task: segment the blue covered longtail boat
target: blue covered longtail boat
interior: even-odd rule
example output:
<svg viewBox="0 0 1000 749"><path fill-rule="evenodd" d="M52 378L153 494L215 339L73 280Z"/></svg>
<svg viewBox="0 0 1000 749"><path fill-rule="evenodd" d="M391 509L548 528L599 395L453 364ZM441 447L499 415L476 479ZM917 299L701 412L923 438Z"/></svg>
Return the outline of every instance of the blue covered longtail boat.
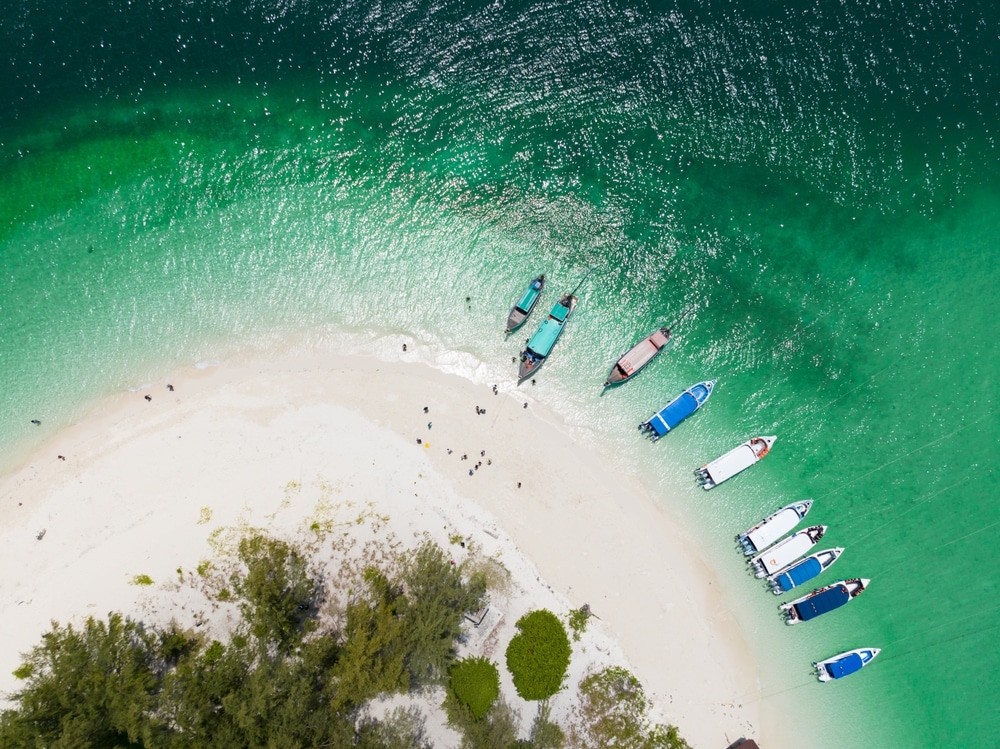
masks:
<svg viewBox="0 0 1000 749"><path fill-rule="evenodd" d="M525 350L521 353L519 369L519 382L533 375L541 366L549 355L560 335L567 320L577 304L577 298L567 293L553 307L548 316L528 342Z"/></svg>
<svg viewBox="0 0 1000 749"><path fill-rule="evenodd" d="M690 387L661 409L648 420L639 425L639 429L654 442L674 428L701 407L710 396L717 380L711 380L698 383Z"/></svg>
<svg viewBox="0 0 1000 749"><path fill-rule="evenodd" d="M505 333L509 333L522 326L540 298L545 282L545 277L543 273L531 281L526 291L510 310L506 327Z"/></svg>

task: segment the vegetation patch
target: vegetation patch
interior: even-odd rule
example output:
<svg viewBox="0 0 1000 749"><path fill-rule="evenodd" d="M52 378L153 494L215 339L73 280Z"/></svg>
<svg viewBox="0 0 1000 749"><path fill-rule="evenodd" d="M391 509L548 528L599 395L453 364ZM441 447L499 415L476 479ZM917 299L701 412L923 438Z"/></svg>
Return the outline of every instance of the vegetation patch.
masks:
<svg viewBox="0 0 1000 749"><path fill-rule="evenodd" d="M586 604L578 609L571 610L568 617L568 622L573 635L573 641L579 641L586 628L590 615L590 607Z"/></svg>
<svg viewBox="0 0 1000 749"><path fill-rule="evenodd" d="M571 653L571 646L564 626L556 615L543 609L530 612L521 617L516 624L519 633L513 637L506 651L506 662L518 694L525 700L545 700L560 690L567 671Z"/></svg>
<svg viewBox="0 0 1000 749"><path fill-rule="evenodd" d="M637 678L623 667L609 667L584 677L579 686L579 702L570 731L570 745L581 749L604 749L610 745L630 749L690 749L689 745L678 735L676 727L653 724L648 717L649 702Z"/></svg>
<svg viewBox="0 0 1000 749"><path fill-rule="evenodd" d="M500 687L499 674L495 665L486 658L474 657L459 661L452 666L449 676L449 688L459 703L467 707L473 719L478 721L485 717L499 695Z"/></svg>
<svg viewBox="0 0 1000 749"><path fill-rule="evenodd" d="M153 579L149 575L143 574L139 574L132 577L130 584L134 585L145 586L149 586L154 584Z"/></svg>

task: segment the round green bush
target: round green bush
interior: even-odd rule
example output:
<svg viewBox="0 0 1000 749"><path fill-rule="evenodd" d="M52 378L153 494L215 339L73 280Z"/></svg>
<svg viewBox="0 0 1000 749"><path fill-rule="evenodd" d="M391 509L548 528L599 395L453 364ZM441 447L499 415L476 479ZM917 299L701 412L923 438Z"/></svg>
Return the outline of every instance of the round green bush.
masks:
<svg viewBox="0 0 1000 749"><path fill-rule="evenodd" d="M537 610L524 615L516 624L519 633L513 637L506 651L506 662L518 694L525 700L543 700L553 695L560 689L568 668L571 652L571 646L564 626L557 616L548 610Z"/></svg>
<svg viewBox="0 0 1000 749"><path fill-rule="evenodd" d="M450 688L456 699L468 708L474 719L478 721L485 716L498 696L500 688L498 670L494 664L482 657L474 657L461 660L454 664L450 670Z"/></svg>

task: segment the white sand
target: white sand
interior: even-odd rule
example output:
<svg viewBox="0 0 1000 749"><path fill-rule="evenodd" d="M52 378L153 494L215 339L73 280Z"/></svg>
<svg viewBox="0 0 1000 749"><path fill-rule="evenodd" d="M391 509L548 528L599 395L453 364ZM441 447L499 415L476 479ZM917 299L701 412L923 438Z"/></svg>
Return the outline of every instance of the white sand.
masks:
<svg viewBox="0 0 1000 749"><path fill-rule="evenodd" d="M52 620L71 621L116 610L162 620L182 600L181 623L223 626L226 611L210 611L188 592L176 593L179 567L189 577L199 561L213 556L207 539L214 529L245 524L293 534L315 520L343 523L343 528L379 529L413 545L425 532L461 559L470 551L449 540L461 536L474 552L500 559L513 575L510 591L493 599L498 626L485 638L473 637L469 648L489 654L503 669L503 653L518 615L543 606L561 615L587 602L598 617L574 649L571 679L578 679L590 664L623 663L641 679L660 719L676 725L693 746L717 749L742 736L767 739L758 709L755 667L741 633L697 547L674 530L635 477L616 474L594 449L572 438L556 417L534 402L522 408L530 389L494 395L490 388L419 364L391 363L364 356L332 356L324 360L235 363L177 373L144 391L121 394L43 447L26 466L0 482L0 643L0 691L17 688L11 672ZM435 732L439 746L449 746L454 736L439 728ZM554 699L555 716L569 709L568 697ZM511 697L529 724L534 709ZM135 575L150 575L154 586L134 585ZM349 522L364 514L370 519L361 526Z"/></svg>

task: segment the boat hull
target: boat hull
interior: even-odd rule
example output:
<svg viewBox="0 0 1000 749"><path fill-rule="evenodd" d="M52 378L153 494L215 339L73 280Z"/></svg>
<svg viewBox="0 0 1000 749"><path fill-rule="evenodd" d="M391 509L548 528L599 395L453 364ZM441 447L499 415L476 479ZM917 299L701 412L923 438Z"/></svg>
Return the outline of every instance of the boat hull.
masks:
<svg viewBox="0 0 1000 749"><path fill-rule="evenodd" d="M654 442L680 424L689 416L698 410L709 399L717 380L700 382L687 389L656 413L648 420L639 425L639 429Z"/></svg>
<svg viewBox="0 0 1000 749"><path fill-rule="evenodd" d="M709 490L738 474L758 462L767 455L776 438L774 435L764 437L755 437L747 441L713 461L694 471L703 489Z"/></svg>
<svg viewBox="0 0 1000 749"><path fill-rule="evenodd" d="M607 387L619 384L633 377L647 365L666 345L670 339L670 330L666 328L661 328L645 338L620 357L609 373L604 386Z"/></svg>

